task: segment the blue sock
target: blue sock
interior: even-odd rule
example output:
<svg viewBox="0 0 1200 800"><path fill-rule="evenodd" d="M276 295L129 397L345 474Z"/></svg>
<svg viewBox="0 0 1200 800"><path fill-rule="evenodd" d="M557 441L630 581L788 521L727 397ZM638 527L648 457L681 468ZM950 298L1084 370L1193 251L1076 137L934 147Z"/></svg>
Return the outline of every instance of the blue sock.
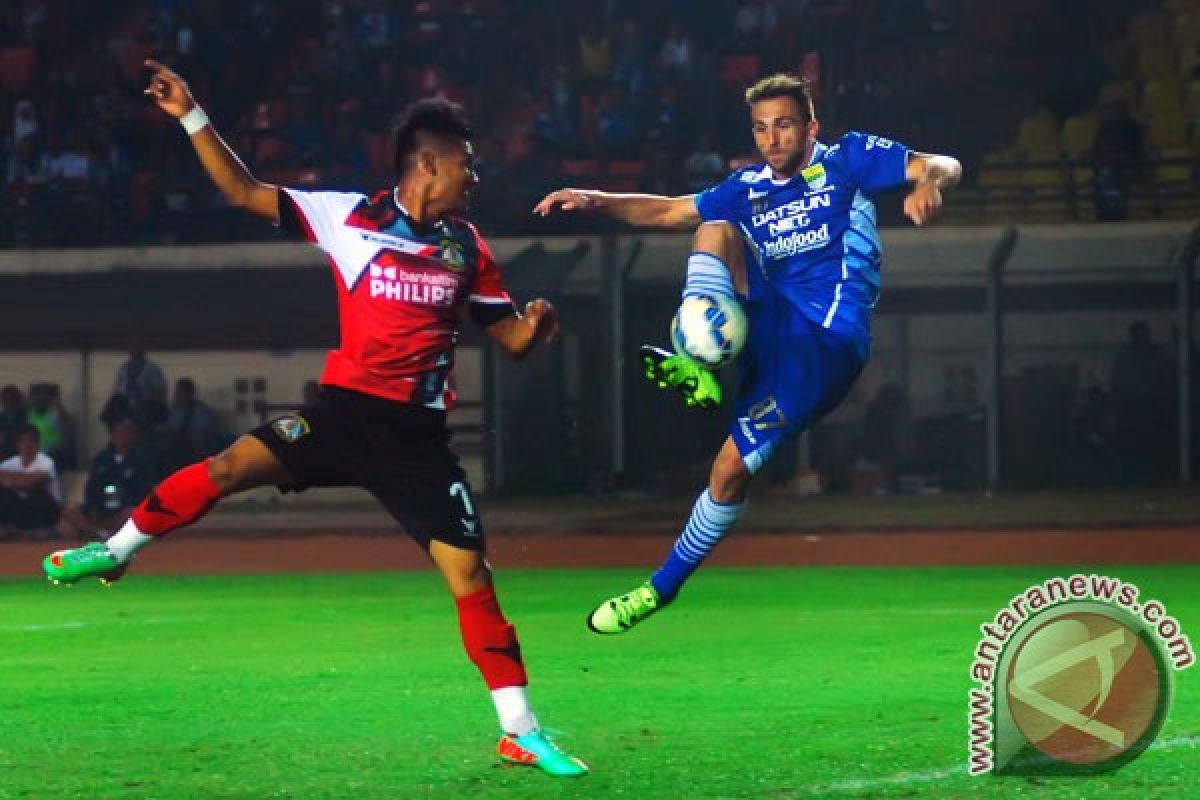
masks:
<svg viewBox="0 0 1200 800"><path fill-rule="evenodd" d="M735 294L731 274L727 266L719 257L706 252L694 251L689 255L685 283L682 293L683 300L695 296L724 296L732 298Z"/></svg>
<svg viewBox="0 0 1200 800"><path fill-rule="evenodd" d="M737 522L745 503L726 504L715 502L707 489L698 497L687 524L664 563L651 577L651 583L663 602L670 602L676 595L684 583L699 566L728 530Z"/></svg>

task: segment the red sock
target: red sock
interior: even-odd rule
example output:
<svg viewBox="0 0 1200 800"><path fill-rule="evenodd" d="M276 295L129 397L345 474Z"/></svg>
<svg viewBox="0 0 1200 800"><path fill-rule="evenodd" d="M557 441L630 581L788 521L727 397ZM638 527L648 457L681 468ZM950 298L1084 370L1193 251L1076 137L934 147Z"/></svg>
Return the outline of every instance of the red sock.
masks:
<svg viewBox="0 0 1200 800"><path fill-rule="evenodd" d="M132 513L131 518L138 530L147 535L159 536L192 523L209 511L222 495L208 473L206 460L178 470L160 483Z"/></svg>
<svg viewBox="0 0 1200 800"><path fill-rule="evenodd" d="M464 646L471 661L476 665L490 690L514 686L526 686L528 681L515 629L506 619L498 604L494 588L489 587L467 596L455 599Z"/></svg>

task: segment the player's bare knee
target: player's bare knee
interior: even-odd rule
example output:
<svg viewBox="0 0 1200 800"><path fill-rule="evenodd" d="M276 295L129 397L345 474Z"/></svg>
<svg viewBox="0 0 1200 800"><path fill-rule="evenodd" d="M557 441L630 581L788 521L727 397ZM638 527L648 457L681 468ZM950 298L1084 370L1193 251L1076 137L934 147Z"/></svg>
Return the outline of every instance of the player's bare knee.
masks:
<svg viewBox="0 0 1200 800"><path fill-rule="evenodd" d="M739 456L734 460L722 453L714 464L710 477L709 488L710 495L717 503L736 503L743 501L752 477Z"/></svg>
<svg viewBox="0 0 1200 800"><path fill-rule="evenodd" d="M452 594L456 597L466 596L487 587L491 582L491 572L483 553L461 549L435 539L429 542L429 555L442 574Z"/></svg>
<svg viewBox="0 0 1200 800"><path fill-rule="evenodd" d="M453 595L462 596L472 594L485 588L491 583L491 574L485 562L481 559L473 564L455 565L451 567L443 567L445 578Z"/></svg>
<svg viewBox="0 0 1200 800"><path fill-rule="evenodd" d="M207 465L209 476L221 491L225 495L247 488L250 484L248 479L253 460L246 454L248 436L242 436L224 450L207 461Z"/></svg>
<svg viewBox="0 0 1200 800"><path fill-rule="evenodd" d="M463 578L471 583L488 584L491 580L491 572L486 560L480 558L463 571Z"/></svg>
<svg viewBox="0 0 1200 800"><path fill-rule="evenodd" d="M707 222L702 224L697 228L693 238L693 249L711 253L724 258L738 251L740 244L740 238L734 226L727 222Z"/></svg>
<svg viewBox="0 0 1200 800"><path fill-rule="evenodd" d="M717 220L719 221L709 221L703 222L698 226L694 235L694 240L697 242L715 237L727 241L736 241L738 238L737 230L733 223L726 221Z"/></svg>
<svg viewBox="0 0 1200 800"><path fill-rule="evenodd" d="M206 465L209 477L222 493L226 494L234 489L236 481L236 474L229 448L219 454L207 460Z"/></svg>
<svg viewBox="0 0 1200 800"><path fill-rule="evenodd" d="M715 502L725 504L733 504L743 502L750 482L748 474L745 478L733 477L723 481L713 481L710 485L710 495Z"/></svg>

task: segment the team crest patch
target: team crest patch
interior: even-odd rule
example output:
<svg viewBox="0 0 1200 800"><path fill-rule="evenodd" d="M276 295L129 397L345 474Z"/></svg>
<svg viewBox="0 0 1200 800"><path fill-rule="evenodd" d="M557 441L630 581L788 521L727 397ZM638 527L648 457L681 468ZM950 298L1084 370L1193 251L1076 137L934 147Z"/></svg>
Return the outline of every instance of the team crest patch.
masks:
<svg viewBox="0 0 1200 800"><path fill-rule="evenodd" d="M823 164L817 164L806 168L801 172L801 176L810 189L821 189L826 185L827 179L825 168Z"/></svg>
<svg viewBox="0 0 1200 800"><path fill-rule="evenodd" d="M465 267L465 259L462 246L457 242L452 239L442 239L440 244L441 248L441 258L448 268L454 271L462 271Z"/></svg>
<svg viewBox="0 0 1200 800"><path fill-rule="evenodd" d="M302 437L311 433L310 424L300 415L290 415L276 420L270 425L276 434L284 441L288 443L293 443Z"/></svg>

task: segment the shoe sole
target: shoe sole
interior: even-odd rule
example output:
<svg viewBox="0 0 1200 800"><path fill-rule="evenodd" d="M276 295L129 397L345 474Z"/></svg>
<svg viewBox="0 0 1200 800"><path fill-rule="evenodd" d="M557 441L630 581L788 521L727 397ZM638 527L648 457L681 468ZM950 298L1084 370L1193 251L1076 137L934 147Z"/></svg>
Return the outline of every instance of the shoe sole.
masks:
<svg viewBox="0 0 1200 800"><path fill-rule="evenodd" d="M719 406L711 400L695 401L689 397L688 389L693 393L697 388L691 380L692 385L685 384L672 386L667 379L661 364L673 354L654 346L644 345L638 350L645 370L645 378L661 389L673 389L680 394L689 408L698 408L709 412Z"/></svg>
<svg viewBox="0 0 1200 800"><path fill-rule="evenodd" d="M504 756L498 757L501 766L505 768L531 768L553 777L583 777L590 773L590 768L585 768L583 772L569 773L556 773L550 772L539 766L536 762L530 763L520 761Z"/></svg>
<svg viewBox="0 0 1200 800"><path fill-rule="evenodd" d="M504 754L497 754L500 765L506 769L523 767L534 768L552 777L582 777L590 773L590 769L578 759L571 757L567 757L583 768L581 772L564 773L552 772L544 768L536 761L523 761Z"/></svg>
<svg viewBox="0 0 1200 800"><path fill-rule="evenodd" d="M111 588L124 574L128 568L128 564L123 564L107 572L94 575L84 575L72 580L58 578L46 573L46 578L52 585L72 587L80 581L90 577L96 577L104 587Z"/></svg>

